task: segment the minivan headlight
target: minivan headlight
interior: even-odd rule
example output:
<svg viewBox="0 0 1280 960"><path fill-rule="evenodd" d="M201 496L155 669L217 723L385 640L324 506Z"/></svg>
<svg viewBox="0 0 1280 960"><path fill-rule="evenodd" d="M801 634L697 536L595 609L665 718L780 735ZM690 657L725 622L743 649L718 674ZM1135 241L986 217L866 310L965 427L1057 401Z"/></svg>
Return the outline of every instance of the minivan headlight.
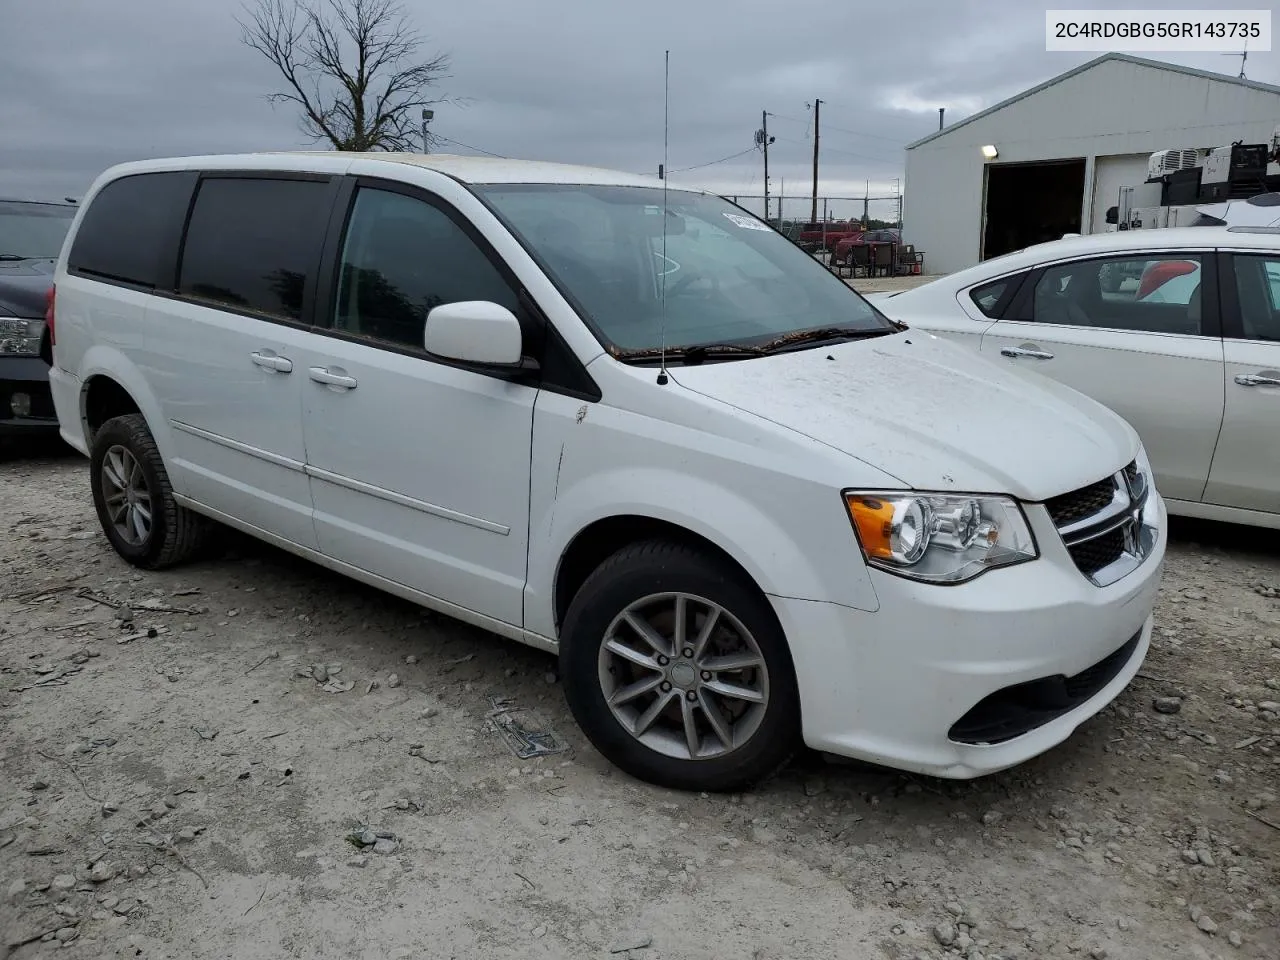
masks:
<svg viewBox="0 0 1280 960"><path fill-rule="evenodd" d="M5 317L0 317L0 355L38 355L45 325L42 319L24 319Z"/></svg>
<svg viewBox="0 0 1280 960"><path fill-rule="evenodd" d="M844 491L843 498L864 555L870 565L921 582L951 584L967 581L990 569L1033 560L1038 556L1035 540L1019 505L1012 498L984 495L917 493L901 491Z"/></svg>

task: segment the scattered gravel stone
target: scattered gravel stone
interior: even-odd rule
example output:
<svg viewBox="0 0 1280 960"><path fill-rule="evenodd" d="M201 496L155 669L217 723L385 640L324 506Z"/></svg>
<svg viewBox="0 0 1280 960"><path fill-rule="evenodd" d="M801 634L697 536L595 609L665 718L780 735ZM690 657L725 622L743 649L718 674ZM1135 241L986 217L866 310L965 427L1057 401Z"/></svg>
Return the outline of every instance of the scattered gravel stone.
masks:
<svg viewBox="0 0 1280 960"><path fill-rule="evenodd" d="M1108 956L1108 951L1104 948L1098 947L1090 950L1089 955L1092 960L1105 960Z"/></svg>
<svg viewBox="0 0 1280 960"><path fill-rule="evenodd" d="M111 916L110 912L104 909L96 909L91 912L90 919L97 921L102 921L107 919Z"/></svg>
<svg viewBox="0 0 1280 960"><path fill-rule="evenodd" d="M387 679L387 687L392 689L397 688L401 685L401 678L395 673L391 673Z"/></svg>
<svg viewBox="0 0 1280 960"><path fill-rule="evenodd" d="M1214 867L1216 864L1214 858L1209 850L1200 850L1197 855L1200 863L1207 867Z"/></svg>
<svg viewBox="0 0 1280 960"><path fill-rule="evenodd" d="M964 915L965 909L963 905L958 902L952 901L944 904L944 909L953 916L960 917Z"/></svg>
<svg viewBox="0 0 1280 960"><path fill-rule="evenodd" d="M74 889L76 885L76 879L73 875L65 874L60 874L53 878L51 886L56 891L69 891Z"/></svg>
<svg viewBox="0 0 1280 960"><path fill-rule="evenodd" d="M79 932L75 926L66 926L56 930L55 937L59 942L66 943L73 941L79 936Z"/></svg>
<svg viewBox="0 0 1280 960"><path fill-rule="evenodd" d="M936 941L942 946L946 947L950 946L956 942L957 935L957 931L954 925L950 923L939 923L933 929L933 935Z"/></svg>
<svg viewBox="0 0 1280 960"><path fill-rule="evenodd" d="M137 908L138 904L137 900L126 899L119 902L113 909L114 913L122 916L127 915Z"/></svg>
<svg viewBox="0 0 1280 960"><path fill-rule="evenodd" d="M26 895L27 889L26 881L20 878L13 881L7 889L6 897L10 901L16 901L21 899Z"/></svg>
<svg viewBox="0 0 1280 960"><path fill-rule="evenodd" d="M119 803L111 800L103 802L101 809L103 817L108 817L119 811L120 807Z"/></svg>
<svg viewBox="0 0 1280 960"><path fill-rule="evenodd" d="M1232 930L1227 934L1227 939L1231 946L1238 948L1242 946L1243 942L1242 935L1236 930Z"/></svg>
<svg viewBox="0 0 1280 960"><path fill-rule="evenodd" d="M1158 697L1152 700L1153 709L1158 713L1167 714L1175 714L1179 713L1182 707L1182 700L1177 697Z"/></svg>
<svg viewBox="0 0 1280 960"><path fill-rule="evenodd" d="M415 655L412 654L405 656L404 661L405 663L411 665L415 664L419 662L419 657Z"/></svg>
<svg viewBox="0 0 1280 960"><path fill-rule="evenodd" d="M362 868L366 867L369 861L369 856L362 854L349 858L346 862L347 866L355 868Z"/></svg>
<svg viewBox="0 0 1280 960"><path fill-rule="evenodd" d="M549 671L544 674L544 682L550 685L557 683L558 678L556 673L552 671Z"/></svg>
<svg viewBox="0 0 1280 960"><path fill-rule="evenodd" d="M120 902L118 897L110 895L105 895L99 900L100 904L104 909L111 910Z"/></svg>
<svg viewBox="0 0 1280 960"><path fill-rule="evenodd" d="M48 789L49 785L46 781L38 779L31 784L31 789L34 791L42 791Z"/></svg>
<svg viewBox="0 0 1280 960"><path fill-rule="evenodd" d="M1186 849L1182 851L1182 857L1185 862L1189 864L1195 864L1199 862L1199 852L1193 849Z"/></svg>
<svg viewBox="0 0 1280 960"><path fill-rule="evenodd" d="M1267 700L1269 701L1260 701L1257 705L1258 711L1267 711L1275 713L1280 713L1280 702Z"/></svg>
<svg viewBox="0 0 1280 960"><path fill-rule="evenodd" d="M194 841L196 837L196 831L191 828L185 828L179 831L176 838L178 842L186 843L190 843Z"/></svg>
<svg viewBox="0 0 1280 960"><path fill-rule="evenodd" d="M1207 913L1201 913L1199 917L1196 921L1196 926L1202 931L1207 934L1214 934L1218 929L1217 925Z"/></svg>
<svg viewBox="0 0 1280 960"><path fill-rule="evenodd" d="M382 838L378 838L372 847L373 853L381 855L389 855L394 853L398 850L400 845L397 840Z"/></svg>
<svg viewBox="0 0 1280 960"><path fill-rule="evenodd" d="M439 710L435 707L429 707L424 710L421 715L423 719L430 719L439 715Z"/></svg>
<svg viewBox="0 0 1280 960"><path fill-rule="evenodd" d="M117 871L115 867L104 861L99 861L93 865L90 874L90 879L96 884L103 883L115 877Z"/></svg>
<svg viewBox="0 0 1280 960"><path fill-rule="evenodd" d="M992 809L983 814L982 819L982 823L987 826L992 826L998 823L1003 819L1004 815L1001 811Z"/></svg>

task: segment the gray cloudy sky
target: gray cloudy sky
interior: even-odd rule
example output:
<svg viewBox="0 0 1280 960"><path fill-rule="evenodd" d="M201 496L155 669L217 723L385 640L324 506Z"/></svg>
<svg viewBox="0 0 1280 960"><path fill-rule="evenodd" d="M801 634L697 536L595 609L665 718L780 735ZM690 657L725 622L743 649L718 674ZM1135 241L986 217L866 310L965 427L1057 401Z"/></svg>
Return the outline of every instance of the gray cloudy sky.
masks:
<svg viewBox="0 0 1280 960"><path fill-rule="evenodd" d="M783 178L788 196L808 195L812 146L807 100L823 98L820 194L838 194L890 191L903 170L902 145L936 129L938 106L946 106L949 123L1095 56L1044 51L1044 6L1020 0L902 0L890 3L738 0L523 0L477 0L451 4L403 0L433 49L452 53L452 75L440 92L471 101L439 108L432 129L445 136L502 155L587 163L653 173L662 157L662 50L671 49L670 167L676 171L748 149L762 109L771 111L773 193ZM81 194L95 175L114 162L142 157L305 147L290 108L270 106L262 96L279 86L272 67L238 41L239 0L42 0L5 5L0 44L0 195L46 197ZM763 183L758 152L679 175L726 193L759 194ZM1235 75L1240 60L1214 54L1153 56ZM1250 79L1280 83L1275 54L1256 52L1247 63ZM1215 3L1130 0L1116 7L1215 7ZM1056 1L1054 8L1088 5Z"/></svg>

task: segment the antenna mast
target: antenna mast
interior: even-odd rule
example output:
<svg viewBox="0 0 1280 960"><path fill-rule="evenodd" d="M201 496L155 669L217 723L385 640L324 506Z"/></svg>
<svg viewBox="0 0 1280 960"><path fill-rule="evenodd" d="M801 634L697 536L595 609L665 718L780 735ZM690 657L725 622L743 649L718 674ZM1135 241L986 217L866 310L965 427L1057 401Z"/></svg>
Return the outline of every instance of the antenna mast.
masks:
<svg viewBox="0 0 1280 960"><path fill-rule="evenodd" d="M667 192L667 179L663 176L662 242L662 270L660 274L660 307L661 311L660 330L660 368L656 381L658 385L668 384L668 377L665 365L665 327L666 315L665 292L667 268L666 250L668 205ZM663 159L664 169L669 166L668 156L669 136L669 49L664 52L664 132Z"/></svg>

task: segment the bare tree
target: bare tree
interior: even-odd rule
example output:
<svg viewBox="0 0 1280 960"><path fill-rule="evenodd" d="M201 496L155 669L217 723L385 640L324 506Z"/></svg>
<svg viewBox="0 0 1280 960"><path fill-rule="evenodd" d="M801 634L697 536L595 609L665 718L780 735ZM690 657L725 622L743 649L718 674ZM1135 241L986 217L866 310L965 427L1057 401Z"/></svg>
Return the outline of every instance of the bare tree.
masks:
<svg viewBox="0 0 1280 960"><path fill-rule="evenodd" d="M300 127L307 136L344 151L411 150L421 141L418 126L419 109L443 101L428 98L426 91L448 76L449 56L442 53L423 60L423 38L411 25L397 0L322 0L266 0L255 0L240 23L243 43L265 56L280 72L288 89L268 95L268 101L294 104L301 110Z"/></svg>

